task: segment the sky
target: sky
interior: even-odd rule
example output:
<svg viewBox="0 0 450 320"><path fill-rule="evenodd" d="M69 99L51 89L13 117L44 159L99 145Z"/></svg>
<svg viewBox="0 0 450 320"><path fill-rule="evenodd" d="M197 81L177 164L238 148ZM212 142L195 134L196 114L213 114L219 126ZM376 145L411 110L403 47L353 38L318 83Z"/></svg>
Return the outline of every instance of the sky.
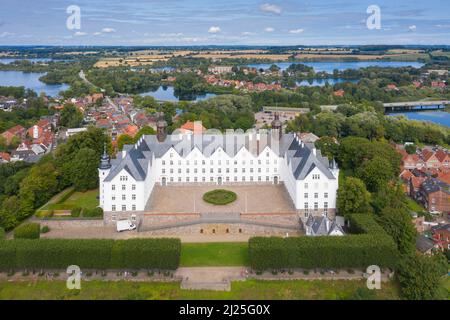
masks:
<svg viewBox="0 0 450 320"><path fill-rule="evenodd" d="M348 45L371 44L393 44L450 45L450 0L288 0L284 1L266 0L213 0L35 0L0 0L0 45L134 45L138 46L211 45ZM380 7L380 29L371 29L367 28L367 21L371 14L366 11L371 4ZM67 21L71 15L67 10L69 6L78 6L80 10L80 28L67 27Z"/></svg>

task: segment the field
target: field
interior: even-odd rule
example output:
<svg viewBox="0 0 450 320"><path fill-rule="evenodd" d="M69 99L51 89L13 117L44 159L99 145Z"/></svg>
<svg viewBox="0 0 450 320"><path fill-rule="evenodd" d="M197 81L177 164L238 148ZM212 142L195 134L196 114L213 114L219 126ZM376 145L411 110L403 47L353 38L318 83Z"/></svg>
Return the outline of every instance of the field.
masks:
<svg viewBox="0 0 450 320"><path fill-rule="evenodd" d="M182 267L229 266L243 266L248 265L248 243L183 243L182 245L180 266Z"/></svg>
<svg viewBox="0 0 450 320"><path fill-rule="evenodd" d="M99 193L97 189L84 192L75 192L71 189L67 189L56 196L52 199L44 206L39 210L70 210L76 207L79 207L88 209L92 209L97 207L99 203L97 197Z"/></svg>
<svg viewBox="0 0 450 320"><path fill-rule="evenodd" d="M349 299L355 294L356 290L365 288L365 281L270 281L248 280L244 282L233 282L231 292L209 291L198 291L182 290L178 282L167 283L131 282L120 281L116 282L92 281L82 283L81 291L70 291L66 289L66 283L62 281L12 282L0 282L0 300L26 299L37 300L139 300L198 299L209 300L218 299L259 300L263 299L274 300L301 300L334 299ZM395 283L383 284L383 289L375 292L370 292L370 297L381 299L398 299L398 293Z"/></svg>

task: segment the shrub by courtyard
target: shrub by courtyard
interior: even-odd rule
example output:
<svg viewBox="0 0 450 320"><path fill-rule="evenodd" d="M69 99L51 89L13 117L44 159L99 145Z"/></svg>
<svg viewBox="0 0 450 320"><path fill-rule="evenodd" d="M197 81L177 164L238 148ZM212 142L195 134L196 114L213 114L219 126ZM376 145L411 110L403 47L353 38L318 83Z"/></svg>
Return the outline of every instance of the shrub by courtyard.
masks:
<svg viewBox="0 0 450 320"><path fill-rule="evenodd" d="M40 230L41 232L40 224L36 223L25 223L15 228L14 233L14 238L17 239L39 239L40 237Z"/></svg>
<svg viewBox="0 0 450 320"><path fill-rule="evenodd" d="M206 202L215 205L226 205L236 201L237 197L236 193L233 192L228 190L218 189L205 193L202 199Z"/></svg>

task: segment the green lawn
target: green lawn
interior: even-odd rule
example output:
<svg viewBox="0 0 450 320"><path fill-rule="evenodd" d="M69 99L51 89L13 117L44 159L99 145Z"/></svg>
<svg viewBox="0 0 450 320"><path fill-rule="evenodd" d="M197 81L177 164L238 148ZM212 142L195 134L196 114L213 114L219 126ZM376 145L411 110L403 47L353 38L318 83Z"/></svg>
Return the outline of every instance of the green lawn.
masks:
<svg viewBox="0 0 450 320"><path fill-rule="evenodd" d="M417 212L415 213L419 213L425 211L426 211L422 206L412 199L408 197L406 197L407 201L408 208L412 211Z"/></svg>
<svg viewBox="0 0 450 320"><path fill-rule="evenodd" d="M209 300L218 299L243 300L247 299L289 300L334 299L350 299L357 289L365 288L365 281L270 281L248 280L243 282L232 282L232 291L228 292L181 290L178 282L171 283L110 281L96 281L82 282L80 291L70 291L66 289L66 283L62 281L12 282L0 282L0 300L22 299L41 300L62 300L66 299L105 300L157 300L180 299L198 299ZM377 299L398 299L398 291L395 283L383 284L382 289L373 293Z"/></svg>
<svg viewBox="0 0 450 320"><path fill-rule="evenodd" d="M213 266L243 266L248 265L248 243L182 243L180 267L186 267Z"/></svg>
<svg viewBox="0 0 450 320"><path fill-rule="evenodd" d="M64 198L72 191L69 189L62 192L47 203L41 210L70 210L76 207L91 209L95 208L99 205L99 201L97 197L99 193L98 189L92 190L85 192L73 192L65 201ZM64 201L60 202L62 198Z"/></svg>

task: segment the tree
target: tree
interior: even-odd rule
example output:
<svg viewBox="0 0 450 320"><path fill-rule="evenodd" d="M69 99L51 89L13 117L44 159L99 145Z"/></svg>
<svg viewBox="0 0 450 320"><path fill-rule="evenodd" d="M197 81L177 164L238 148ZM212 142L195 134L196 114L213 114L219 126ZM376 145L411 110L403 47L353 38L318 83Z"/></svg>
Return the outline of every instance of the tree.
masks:
<svg viewBox="0 0 450 320"><path fill-rule="evenodd" d="M400 253L405 254L413 253L415 249L415 245L417 233L412 221L411 217L406 209L398 209L389 207L385 207L381 212L377 219L379 223L389 235L393 238L396 243Z"/></svg>
<svg viewBox="0 0 450 320"><path fill-rule="evenodd" d="M0 208L0 226L6 230L10 230L14 228L17 224L19 220L18 221L18 216L17 214L20 210L20 202L17 196L12 196L3 201L3 202Z"/></svg>
<svg viewBox="0 0 450 320"><path fill-rule="evenodd" d="M352 177L347 177L344 181L340 186L338 190L337 204L340 214L347 216L353 214L362 214L371 212L370 205L370 194L367 190L364 184L360 179Z"/></svg>
<svg viewBox="0 0 450 320"><path fill-rule="evenodd" d="M134 139L136 141L138 141L142 136L147 135L155 135L156 133L154 129L152 127L148 126L144 126L139 130Z"/></svg>
<svg viewBox="0 0 450 320"><path fill-rule="evenodd" d="M430 300L438 298L439 289L443 275L447 272L447 265L441 254L429 257L418 253L404 256L400 261L400 263L397 269L397 276L400 284L403 297L410 300Z"/></svg>
<svg viewBox="0 0 450 320"><path fill-rule="evenodd" d="M324 136L315 142L315 144L316 148L320 150L322 154L322 155L326 156L330 160L338 156L339 147L334 138L326 136Z"/></svg>
<svg viewBox="0 0 450 320"><path fill-rule="evenodd" d="M126 134L121 134L123 135L120 135L117 141L118 147L118 148L120 151L123 150L124 145L131 145L135 143L135 139L132 137Z"/></svg>
<svg viewBox="0 0 450 320"><path fill-rule="evenodd" d="M416 153L417 149L417 146L413 144L409 144L405 146L405 151L409 154L411 155Z"/></svg>
<svg viewBox="0 0 450 320"><path fill-rule="evenodd" d="M381 157L377 156L372 159L365 162L362 165L357 171L357 177L364 181L369 191L374 192L381 190L389 181L395 177L395 172L390 163Z"/></svg>
<svg viewBox="0 0 450 320"><path fill-rule="evenodd" d="M83 120L83 114L72 104L66 104L61 112L61 117L60 119L61 125L67 128L75 128L79 127Z"/></svg>
<svg viewBox="0 0 450 320"><path fill-rule="evenodd" d="M96 188L98 184L98 171L99 158L97 154L94 150L88 148L84 148L79 150L72 162L72 181L73 185L77 191L82 191L82 192Z"/></svg>

